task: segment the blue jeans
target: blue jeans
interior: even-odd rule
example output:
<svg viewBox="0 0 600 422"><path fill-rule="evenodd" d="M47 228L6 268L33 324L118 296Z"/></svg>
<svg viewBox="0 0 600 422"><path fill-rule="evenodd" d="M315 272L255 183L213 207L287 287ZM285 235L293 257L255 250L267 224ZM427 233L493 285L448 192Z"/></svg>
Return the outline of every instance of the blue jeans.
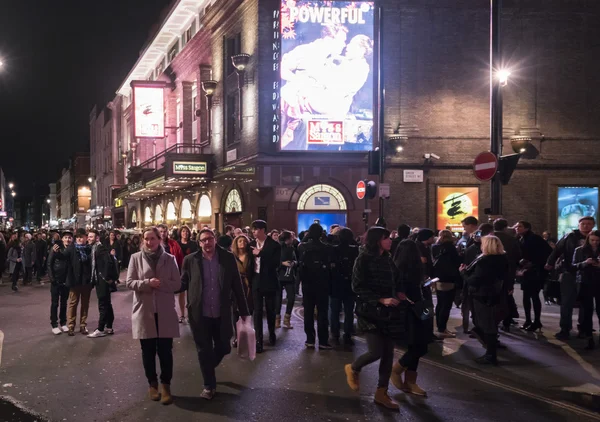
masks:
<svg viewBox="0 0 600 422"><path fill-rule="evenodd" d="M573 309L578 295L578 287L575 276L569 272L565 272L561 275L560 282L561 301L560 318L560 327L562 332L570 333L572 326Z"/></svg>
<svg viewBox="0 0 600 422"><path fill-rule="evenodd" d="M330 299L330 328L332 337L339 338L340 336L340 320L339 316L343 305L344 313L344 336L348 337L352 336L354 323L354 309L355 301L354 297L351 296L343 299L333 298Z"/></svg>

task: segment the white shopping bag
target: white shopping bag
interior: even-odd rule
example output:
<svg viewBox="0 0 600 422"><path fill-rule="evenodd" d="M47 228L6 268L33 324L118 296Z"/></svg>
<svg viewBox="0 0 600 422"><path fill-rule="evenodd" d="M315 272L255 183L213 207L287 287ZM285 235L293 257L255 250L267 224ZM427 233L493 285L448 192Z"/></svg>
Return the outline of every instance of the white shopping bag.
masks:
<svg viewBox="0 0 600 422"><path fill-rule="evenodd" d="M240 317L236 323L237 333L237 338L238 346L237 348L238 356L243 359L248 359L252 361L256 358L256 338L255 331L252 326L250 321L250 317L247 317L245 323Z"/></svg>

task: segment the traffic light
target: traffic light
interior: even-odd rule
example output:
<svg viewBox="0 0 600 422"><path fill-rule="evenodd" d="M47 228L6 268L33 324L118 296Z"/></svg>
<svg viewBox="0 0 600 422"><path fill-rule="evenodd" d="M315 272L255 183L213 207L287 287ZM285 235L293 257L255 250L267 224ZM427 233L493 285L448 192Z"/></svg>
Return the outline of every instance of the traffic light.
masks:
<svg viewBox="0 0 600 422"><path fill-rule="evenodd" d="M380 161L379 150L374 150L376 151L369 151L368 154L368 174L371 175L379 175L380 171Z"/></svg>
<svg viewBox="0 0 600 422"><path fill-rule="evenodd" d="M366 189L365 197L368 199L374 199L377 195L377 186L376 182L372 181L365 181Z"/></svg>

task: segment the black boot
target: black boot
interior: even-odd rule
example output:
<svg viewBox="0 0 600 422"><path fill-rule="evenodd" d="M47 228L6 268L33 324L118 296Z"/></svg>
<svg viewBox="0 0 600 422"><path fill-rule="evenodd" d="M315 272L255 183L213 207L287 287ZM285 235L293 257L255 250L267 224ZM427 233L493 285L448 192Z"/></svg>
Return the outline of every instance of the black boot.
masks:
<svg viewBox="0 0 600 422"><path fill-rule="evenodd" d="M595 343L593 337L589 337L588 340L587 346L584 348L587 350L593 350L595 347Z"/></svg>
<svg viewBox="0 0 600 422"><path fill-rule="evenodd" d="M485 337L486 346L487 346L485 355L481 357L476 359L476 362L482 364L488 364L497 365L497 334L486 334Z"/></svg>

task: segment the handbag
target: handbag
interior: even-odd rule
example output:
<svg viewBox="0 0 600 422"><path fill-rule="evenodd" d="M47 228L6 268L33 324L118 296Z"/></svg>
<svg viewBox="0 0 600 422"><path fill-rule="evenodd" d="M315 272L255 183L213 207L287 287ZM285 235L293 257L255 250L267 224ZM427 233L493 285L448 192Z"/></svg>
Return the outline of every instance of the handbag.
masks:
<svg viewBox="0 0 600 422"><path fill-rule="evenodd" d="M368 302L358 301L356 305L355 312L358 316L370 321L389 321L392 319L392 315L391 308L379 303L375 305Z"/></svg>

